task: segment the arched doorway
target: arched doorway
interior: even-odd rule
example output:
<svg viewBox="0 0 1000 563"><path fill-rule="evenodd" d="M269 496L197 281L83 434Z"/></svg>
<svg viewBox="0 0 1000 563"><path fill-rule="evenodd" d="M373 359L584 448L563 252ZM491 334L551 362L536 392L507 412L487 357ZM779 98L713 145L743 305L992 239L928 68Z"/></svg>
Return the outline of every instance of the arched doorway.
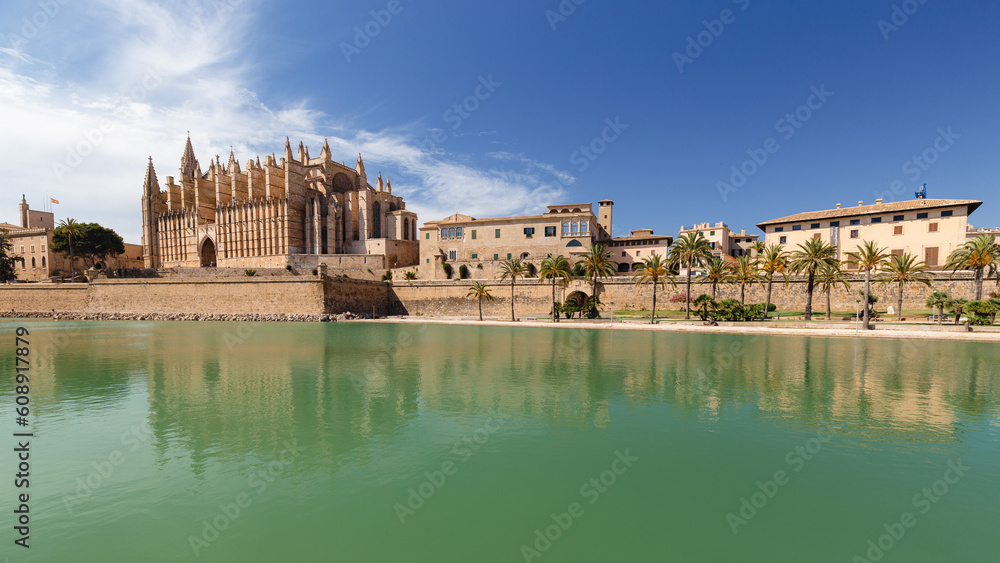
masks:
<svg viewBox="0 0 1000 563"><path fill-rule="evenodd" d="M216 248L214 242L209 237L203 243L200 256L201 256L201 267L216 267Z"/></svg>

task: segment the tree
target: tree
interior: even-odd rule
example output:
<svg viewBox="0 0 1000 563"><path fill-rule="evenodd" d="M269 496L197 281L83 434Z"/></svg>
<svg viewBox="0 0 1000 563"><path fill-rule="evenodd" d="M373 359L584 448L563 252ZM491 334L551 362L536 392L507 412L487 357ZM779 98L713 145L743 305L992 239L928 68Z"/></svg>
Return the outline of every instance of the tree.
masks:
<svg viewBox="0 0 1000 563"><path fill-rule="evenodd" d="M706 294L702 294L693 301L693 305L698 309L700 309L699 315L702 321L707 321L709 317L709 311L710 307L713 311L718 307L718 303L713 298Z"/></svg>
<svg viewBox="0 0 1000 563"><path fill-rule="evenodd" d="M879 268L883 267L887 261L888 255L885 248L879 248L875 242L863 240L854 252L847 253L850 258L849 263L855 265L859 270L864 272L865 276L865 283L862 301L867 301L870 294L871 277L873 272L877 272ZM864 308L863 325L864 330L870 330L870 307Z"/></svg>
<svg viewBox="0 0 1000 563"><path fill-rule="evenodd" d="M812 301L815 284L816 273L824 266L832 266L837 264L835 247L819 239L813 238L799 244L797 249L788 256L790 271L796 274L807 274L807 301L805 311L805 320L811 320L812 314Z"/></svg>
<svg viewBox="0 0 1000 563"><path fill-rule="evenodd" d="M54 230L50 243L50 249L56 252L69 252L81 258L88 267L93 267L97 262L125 253L123 238L113 230L102 226L96 223L78 223L71 219L60 223L60 227Z"/></svg>
<svg viewBox="0 0 1000 563"><path fill-rule="evenodd" d="M946 304L946 308L951 311L954 317L954 324L958 324L961 317L965 310L968 300L960 298L958 299L949 299Z"/></svg>
<svg viewBox="0 0 1000 563"><path fill-rule="evenodd" d="M467 294L467 297L474 297L478 299L479 315L479 320L483 322L482 305L483 298L491 302L495 299L494 298L491 293L489 287L482 282L475 282L470 288Z"/></svg>
<svg viewBox="0 0 1000 563"><path fill-rule="evenodd" d="M975 274L975 300L982 300L982 286L984 277L991 277L997 275L997 262L1000 257L1000 247L992 235L981 235L958 248L950 254L943 268L954 271L961 270L973 270Z"/></svg>
<svg viewBox="0 0 1000 563"><path fill-rule="evenodd" d="M61 237L65 236L68 240L68 249L71 265L71 281L75 281L75 258L73 246L73 237L79 238L82 229L82 225L70 217L65 220L61 220L57 229L54 230L50 243L50 250L57 252L65 252L61 245Z"/></svg>
<svg viewBox="0 0 1000 563"><path fill-rule="evenodd" d="M750 249L754 257L759 259L766 251L767 248L765 242L762 240L758 240L751 243Z"/></svg>
<svg viewBox="0 0 1000 563"><path fill-rule="evenodd" d="M926 305L932 309L932 313L937 313L937 319L939 326L942 322L945 308L950 300L947 292L933 291L926 301Z"/></svg>
<svg viewBox="0 0 1000 563"><path fill-rule="evenodd" d="M850 289L848 279L848 275L841 269L839 264L829 265L823 266L817 273L817 281L826 297L826 320L831 320L831 294L834 287L842 285L846 290Z"/></svg>
<svg viewBox="0 0 1000 563"><path fill-rule="evenodd" d="M412 271L406 271L404 275L404 279L409 280L416 280L417 276L416 272Z"/></svg>
<svg viewBox="0 0 1000 563"><path fill-rule="evenodd" d="M731 269L730 279L732 282L740 285L741 295L740 304L745 305L745 290L746 286L763 281L763 277L758 267L758 262L746 254L737 258Z"/></svg>
<svg viewBox="0 0 1000 563"><path fill-rule="evenodd" d="M932 280L925 272L929 269L923 261L918 263L916 257L908 252L901 255L892 255L885 268L885 273L878 277L882 286L892 283L898 283L897 321L902 320L903 291L906 283L917 283L932 287Z"/></svg>
<svg viewBox="0 0 1000 563"><path fill-rule="evenodd" d="M527 273L527 268L520 258L516 258L503 260L500 270L501 274L501 280L510 279L511 287L511 311L512 321L516 321L514 314L514 301L515 297L514 292L515 284L517 277L525 277Z"/></svg>
<svg viewBox="0 0 1000 563"><path fill-rule="evenodd" d="M669 282L671 286L676 287L676 283L666 264L666 261L656 254L651 257L643 260L642 264L633 277L633 281L637 287L641 287L651 283L652 285L652 308L650 320L650 324L654 323L656 308L656 294L657 286L665 288L665 284Z"/></svg>
<svg viewBox="0 0 1000 563"><path fill-rule="evenodd" d="M670 249L669 263L673 266L686 268L686 320L690 319L691 301L690 297L691 283L691 270L694 266L703 264L712 259L712 248L701 232L690 231L674 241Z"/></svg>
<svg viewBox="0 0 1000 563"><path fill-rule="evenodd" d="M18 262L24 264L24 258L18 255L13 254L13 246L8 237L8 231L4 230L0 230L0 283L4 283L15 280L17 277L14 264Z"/></svg>
<svg viewBox="0 0 1000 563"><path fill-rule="evenodd" d="M617 270L617 264L610 259L610 253L604 245L596 244L592 244L589 251L583 254L577 263L582 265L586 281L592 282L592 295L597 296L597 284L601 278L608 278L614 276Z"/></svg>
<svg viewBox="0 0 1000 563"><path fill-rule="evenodd" d="M712 284L712 292L711 297L714 301L716 297L718 284L724 282L729 279L730 271L730 264L721 257L714 257L706 263L706 274L705 279Z"/></svg>
<svg viewBox="0 0 1000 563"><path fill-rule="evenodd" d="M556 288L556 280L561 279L568 284L572 278L571 266L566 258L561 254L556 256L547 258L542 261L539 273L539 281L543 282L548 279L551 279L552 288L553 318L553 322L559 322L559 313L556 306L555 294Z"/></svg>
<svg viewBox="0 0 1000 563"><path fill-rule="evenodd" d="M787 286L788 281L788 276L786 272L788 268L788 256L784 251L782 246L775 244L771 244L764 249L761 261L761 267L767 278L767 291L764 318L768 317L771 301L773 278L775 273L781 273Z"/></svg>

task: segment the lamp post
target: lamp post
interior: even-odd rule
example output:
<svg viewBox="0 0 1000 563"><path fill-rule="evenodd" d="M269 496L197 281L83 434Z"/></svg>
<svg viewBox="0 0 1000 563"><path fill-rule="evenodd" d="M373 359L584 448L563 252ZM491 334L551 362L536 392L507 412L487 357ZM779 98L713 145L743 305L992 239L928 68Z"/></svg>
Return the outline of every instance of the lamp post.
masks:
<svg viewBox="0 0 1000 563"><path fill-rule="evenodd" d="M610 302L611 312L611 322L613 328L614 316L614 302L612 301Z"/></svg>
<svg viewBox="0 0 1000 563"><path fill-rule="evenodd" d="M855 301L857 302L856 317L856 335L859 331L860 313L860 298Z"/></svg>

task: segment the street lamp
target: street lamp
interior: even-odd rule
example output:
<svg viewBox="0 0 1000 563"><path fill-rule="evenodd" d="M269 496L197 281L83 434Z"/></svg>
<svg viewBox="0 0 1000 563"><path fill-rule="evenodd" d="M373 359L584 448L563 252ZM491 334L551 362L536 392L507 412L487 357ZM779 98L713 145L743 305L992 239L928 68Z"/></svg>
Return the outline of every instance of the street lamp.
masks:
<svg viewBox="0 0 1000 563"><path fill-rule="evenodd" d="M614 302L612 301L610 302L611 310L611 323L613 327L614 311Z"/></svg>
<svg viewBox="0 0 1000 563"><path fill-rule="evenodd" d="M857 302L856 319L856 335L859 331L860 313L860 298L855 301Z"/></svg>

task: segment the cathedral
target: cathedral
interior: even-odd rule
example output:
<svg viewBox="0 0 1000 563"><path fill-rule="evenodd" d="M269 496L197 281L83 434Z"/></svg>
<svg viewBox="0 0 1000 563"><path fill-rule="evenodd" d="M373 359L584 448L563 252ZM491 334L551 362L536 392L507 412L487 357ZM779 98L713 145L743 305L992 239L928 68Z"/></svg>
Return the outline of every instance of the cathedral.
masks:
<svg viewBox="0 0 1000 563"><path fill-rule="evenodd" d="M151 157L144 181L142 203L143 225L142 235L143 255L146 268L193 267L279 268L288 265L303 268L324 264L333 269L381 270L418 264L417 215L405 209L403 198L393 195L390 183L379 174L374 187L369 184L361 154L353 169L332 160L329 144L325 142L318 158L311 158L307 147L300 142L296 159L287 138L282 159L272 155L247 161L243 170L232 151L225 166L217 155L204 174L188 137L181 161L179 178L166 177L166 188L161 190Z"/></svg>

